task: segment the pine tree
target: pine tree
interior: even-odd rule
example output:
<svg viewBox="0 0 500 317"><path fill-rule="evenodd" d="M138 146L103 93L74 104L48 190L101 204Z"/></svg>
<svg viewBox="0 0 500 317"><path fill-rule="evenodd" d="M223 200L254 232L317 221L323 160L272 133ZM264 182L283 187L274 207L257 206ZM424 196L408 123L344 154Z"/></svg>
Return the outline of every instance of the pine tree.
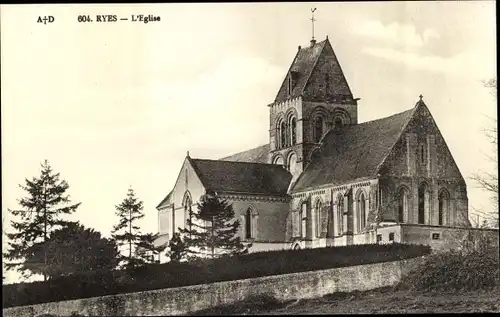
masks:
<svg viewBox="0 0 500 317"><path fill-rule="evenodd" d="M186 258L188 251L187 247L180 234L176 232L173 236L171 240L169 242L169 246L170 250L167 253L167 254L172 262L177 263Z"/></svg>
<svg viewBox="0 0 500 317"><path fill-rule="evenodd" d="M143 236L140 231L140 228L136 222L144 217L143 208L143 202L138 200L133 189L129 188L125 199L120 204L115 206L116 210L116 214L119 218L118 224L113 227L112 236L120 247L124 246L128 247L128 255L120 255L120 263L126 267L133 267L145 264L145 262L141 254L138 249L144 241Z"/></svg>
<svg viewBox="0 0 500 317"><path fill-rule="evenodd" d="M235 214L231 204L225 200L212 195L204 195L201 200L197 212L193 212L187 220L187 226L185 229L179 228L179 232L183 235L184 240L191 254L195 256L207 256L211 258L215 258L224 255L233 255L247 253L248 249L251 245L244 245L237 234L240 227L240 220L234 220Z"/></svg>
<svg viewBox="0 0 500 317"><path fill-rule="evenodd" d="M165 250L166 247L158 247L154 246L154 241L157 237L157 234L148 233L140 235L136 250L136 255L141 258L142 258L144 262L148 262L153 263L157 262L155 259L155 257Z"/></svg>
<svg viewBox="0 0 500 317"><path fill-rule="evenodd" d="M68 183L64 180L60 181L60 173L54 173L48 161L46 159L41 165L42 168L40 178L33 177L32 180L25 179L25 185L18 185L27 192L27 196L17 201L22 209L12 210L7 210L21 220L17 221L12 219L11 225L15 232L6 234L10 240L8 250L3 256L11 262L6 263L6 268L10 270L18 270L24 277L28 277L35 273L25 266L25 260L30 254L30 248L36 243L47 241L50 233L55 230L62 227L67 226L70 222L62 219L61 216L70 214L76 211L80 203L72 204L68 195L64 195L69 188ZM43 268L47 267L47 252L44 252L44 261L40 265L44 276L44 280L47 280L47 275Z"/></svg>

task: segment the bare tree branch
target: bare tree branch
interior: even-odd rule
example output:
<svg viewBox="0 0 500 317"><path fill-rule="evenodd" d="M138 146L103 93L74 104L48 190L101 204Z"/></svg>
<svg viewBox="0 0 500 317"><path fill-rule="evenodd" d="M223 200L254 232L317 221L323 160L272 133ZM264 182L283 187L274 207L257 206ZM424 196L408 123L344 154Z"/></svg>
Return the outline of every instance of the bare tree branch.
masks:
<svg viewBox="0 0 500 317"><path fill-rule="evenodd" d="M495 118L488 117L492 121L490 126L483 129L483 132L486 137L494 147L494 151L495 155L488 155L483 153L491 162L495 163L496 172L487 172L481 171L472 175L470 179L476 182L478 188L480 188L489 193L494 204L494 210L487 212L483 212L476 209L475 208L476 214L481 214L485 220L487 220L494 227L498 227L498 191L498 157L497 152L498 148L497 139L498 141L497 119ZM482 82L485 87L491 89L491 92L496 100L497 94L497 78L493 78Z"/></svg>

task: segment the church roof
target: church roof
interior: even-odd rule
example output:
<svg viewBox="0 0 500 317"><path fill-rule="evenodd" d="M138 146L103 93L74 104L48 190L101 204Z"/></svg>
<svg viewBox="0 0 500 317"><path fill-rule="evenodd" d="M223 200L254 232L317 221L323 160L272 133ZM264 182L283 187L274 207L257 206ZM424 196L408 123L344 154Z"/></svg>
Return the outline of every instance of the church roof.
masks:
<svg viewBox="0 0 500 317"><path fill-rule="evenodd" d="M286 195L292 176L288 171L281 166L271 164L240 162L235 162L218 160L198 159L190 158L190 161L199 178L207 191L212 191L230 193L249 194L271 196L281 196Z"/></svg>
<svg viewBox="0 0 500 317"><path fill-rule="evenodd" d="M255 148L245 151L237 153L227 157L220 159L225 161L242 162L265 163L267 163L268 159L268 155L270 150L270 145L266 144Z"/></svg>
<svg viewBox="0 0 500 317"><path fill-rule="evenodd" d="M325 135L319 153L306 168L293 187L292 192L296 192L318 186L329 184L341 184L358 179L368 179L376 176L380 167L400 137L401 133L417 107L388 117L353 125L345 126L337 130L332 129Z"/></svg>
<svg viewBox="0 0 500 317"><path fill-rule="evenodd" d="M307 85L315 67L324 51L325 47L328 47L330 54L332 54L338 67L336 67L338 73L332 75L339 76L341 81L346 81L343 73L329 41L328 38L326 40L316 43L312 46L308 46L303 48L300 47L284 79L275 99L275 102L280 102L303 95L305 89ZM330 93L334 95L352 95L347 84L343 85L336 85L330 88ZM294 72L297 77L294 79L296 82L293 87L291 94L288 93L288 79L291 72Z"/></svg>
<svg viewBox="0 0 500 317"><path fill-rule="evenodd" d="M172 192L171 190L166 197L160 202L156 208L161 208L168 205L169 203Z"/></svg>

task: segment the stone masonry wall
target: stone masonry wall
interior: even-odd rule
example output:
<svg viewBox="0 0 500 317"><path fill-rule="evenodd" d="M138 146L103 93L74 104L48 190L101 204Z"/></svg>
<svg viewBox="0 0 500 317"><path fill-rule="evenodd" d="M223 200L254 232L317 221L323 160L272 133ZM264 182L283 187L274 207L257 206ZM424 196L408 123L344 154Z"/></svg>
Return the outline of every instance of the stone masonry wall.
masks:
<svg viewBox="0 0 500 317"><path fill-rule="evenodd" d="M30 316L38 316L44 314L52 314L62 316L69 316L74 312L85 315L115 316L168 315L179 315L220 305L228 304L243 300L252 295L273 295L279 300L291 300L320 297L335 292L348 292L358 290L363 291L393 285L399 281L402 273L418 264L423 258L416 258L407 260L372 264L272 276L224 282L125 294L41 304L3 309L3 315L7 317Z"/></svg>

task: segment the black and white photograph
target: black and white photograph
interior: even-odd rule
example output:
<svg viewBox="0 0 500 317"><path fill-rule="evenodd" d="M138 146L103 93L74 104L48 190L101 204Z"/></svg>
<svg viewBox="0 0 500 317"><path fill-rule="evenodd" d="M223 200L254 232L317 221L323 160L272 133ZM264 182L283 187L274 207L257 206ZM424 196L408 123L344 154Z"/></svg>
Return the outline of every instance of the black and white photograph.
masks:
<svg viewBox="0 0 500 317"><path fill-rule="evenodd" d="M10 317L220 315L266 315L500 313L499 220L498 192L496 0L476 1L399 1L190 3L8 4L0 5L3 315Z"/></svg>

